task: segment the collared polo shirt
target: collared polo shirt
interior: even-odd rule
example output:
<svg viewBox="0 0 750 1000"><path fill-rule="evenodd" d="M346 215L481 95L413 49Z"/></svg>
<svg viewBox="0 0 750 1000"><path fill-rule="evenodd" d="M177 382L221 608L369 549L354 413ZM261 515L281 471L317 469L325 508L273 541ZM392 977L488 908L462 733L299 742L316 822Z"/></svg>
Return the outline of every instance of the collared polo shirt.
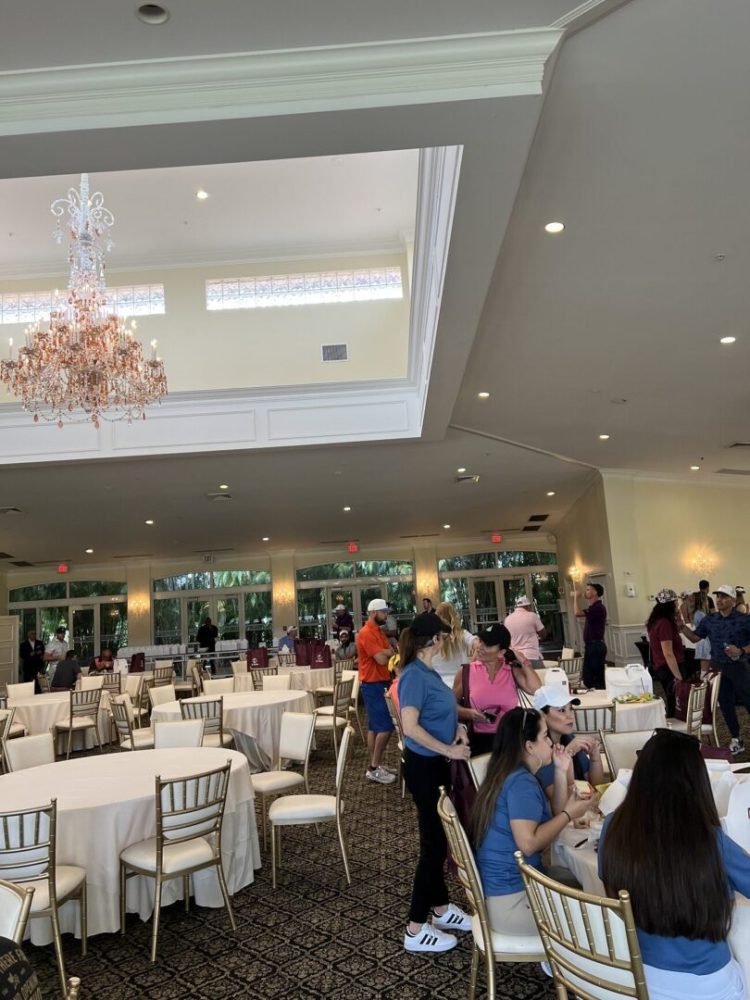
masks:
<svg viewBox="0 0 750 1000"><path fill-rule="evenodd" d="M583 638L584 642L604 640L607 611L601 600L597 599L588 607L583 610L585 621L583 633Z"/></svg>
<svg viewBox="0 0 750 1000"><path fill-rule="evenodd" d="M698 624L693 631L702 638L709 638L711 645L711 659L723 665L730 664L734 662L725 652L724 645L733 645L741 648L750 644L750 615L744 615L733 608L729 615L725 617L718 612L707 615Z"/></svg>
<svg viewBox="0 0 750 1000"><path fill-rule="evenodd" d="M373 658L377 652L384 651L391 652L391 648L385 633L373 620L369 619L356 636L356 644L359 661L359 675L361 683L367 683L390 680L390 675L387 663L381 665Z"/></svg>

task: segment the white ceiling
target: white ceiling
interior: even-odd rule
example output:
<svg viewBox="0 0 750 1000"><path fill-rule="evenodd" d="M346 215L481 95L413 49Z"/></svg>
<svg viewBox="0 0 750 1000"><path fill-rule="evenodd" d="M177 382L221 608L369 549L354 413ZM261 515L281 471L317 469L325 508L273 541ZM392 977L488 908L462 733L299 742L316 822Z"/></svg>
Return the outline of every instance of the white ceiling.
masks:
<svg viewBox="0 0 750 1000"><path fill-rule="evenodd" d="M116 221L111 234L115 245L107 260L109 270L205 262L308 256L401 248L401 234L414 231L419 151L409 149L344 155L99 173L89 176L91 191L100 190ZM78 175L0 179L0 278L36 274L61 274L66 270L66 251L51 239L55 223L48 206L80 183ZM196 192L202 189L210 195L205 201L196 200Z"/></svg>
<svg viewBox="0 0 750 1000"><path fill-rule="evenodd" d="M587 482L590 466L686 475L694 462L703 466L695 478L719 482L715 468L750 468L750 462L725 449L734 440L749 439L747 372L750 355L750 217L750 119L748 114L750 9L744 0L633 0L564 42L547 85L542 116L526 159L534 97L265 119L246 129L222 124L110 130L103 145L93 134L6 140L0 148L9 172L33 172L45 151L67 169L107 170L118 161L134 167L339 153L358 150L466 143L423 442L244 454L228 474L226 455L60 467L60 518L49 518L44 470L16 468L2 474L0 500L29 510L0 534L0 546L20 558L71 557L88 545L105 552L108 534L113 552L188 553L203 546L249 548L254 537L266 533L290 547L356 535L374 543L443 529L478 537L484 528L511 527L530 513L544 513L545 490L556 490L550 526ZM314 6L279 4L254 12L255 30L231 49L416 36L551 22L562 13L553 3L473 4L345 5L329 1ZM0 31L0 65L31 66L94 58L92 44L28 37L15 7L11 33ZM158 43L113 32L116 5L103 3L96 23L105 26L101 52L117 59L183 53L191 47L174 18ZM140 520L152 503L160 503L159 537L119 528L123 508ZM238 495L230 511L206 509L198 498L224 480ZM203 51L227 51L217 36L227 24L216 16L203 41L198 10L190 30ZM482 479L474 494L452 484L450 471L483 460ZM66 13L39 0L51 29L67 31L84 5L68 4ZM97 485L107 481L123 504L101 505ZM548 237L541 227L552 218L567 223L562 236ZM356 517L341 523L342 479ZM502 439L573 459L581 466L503 443ZM448 423L478 431L483 437L447 431ZM717 343L727 332L738 338L730 348ZM493 395L482 403L475 396L484 388ZM385 473L372 484L373 467ZM58 524L65 524L64 552Z"/></svg>

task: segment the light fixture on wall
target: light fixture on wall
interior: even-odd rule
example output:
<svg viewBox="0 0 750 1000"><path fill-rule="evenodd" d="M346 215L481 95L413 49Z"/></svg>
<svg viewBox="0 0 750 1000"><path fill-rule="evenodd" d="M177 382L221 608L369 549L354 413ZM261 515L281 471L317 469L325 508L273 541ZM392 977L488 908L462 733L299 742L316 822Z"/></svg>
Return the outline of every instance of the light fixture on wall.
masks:
<svg viewBox="0 0 750 1000"><path fill-rule="evenodd" d="M699 550L692 559L690 566L694 573L700 576L709 576L714 573L716 566L716 562L712 555L704 550Z"/></svg>
<svg viewBox="0 0 750 1000"><path fill-rule="evenodd" d="M48 321L38 321L25 331L25 342L14 361L11 339L9 359L0 362L0 378L34 418L59 424L80 418L80 410L98 429L100 418L110 421L144 419L146 406L161 401L168 391L163 364L156 354L156 341L151 342L151 359L145 359L141 342L135 336L135 322L128 325L110 304L104 277L104 254L113 246L107 234L115 219L105 206L101 192L89 193L88 174L81 174L79 191L70 187L67 197L55 200L50 208L57 221L55 241L63 243L62 219L67 215L70 273L67 293L52 302Z"/></svg>
<svg viewBox="0 0 750 1000"><path fill-rule="evenodd" d="M285 584L277 584L279 585L274 585L273 592L274 601L281 604L286 604L293 605L295 598L295 589L293 585Z"/></svg>
<svg viewBox="0 0 750 1000"><path fill-rule="evenodd" d="M574 582L579 582L583 576L583 572L581 568L574 564L569 569L568 575L570 579Z"/></svg>

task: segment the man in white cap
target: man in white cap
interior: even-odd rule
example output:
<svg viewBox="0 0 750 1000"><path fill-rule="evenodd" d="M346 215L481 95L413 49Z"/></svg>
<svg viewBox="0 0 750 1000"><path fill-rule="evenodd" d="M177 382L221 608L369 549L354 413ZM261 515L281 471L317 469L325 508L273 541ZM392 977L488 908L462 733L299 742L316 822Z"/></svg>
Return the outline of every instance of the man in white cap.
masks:
<svg viewBox="0 0 750 1000"><path fill-rule="evenodd" d="M544 665L543 658L540 648L540 641L546 637L546 630L530 599L523 595L516 599L514 611L506 617L504 623L511 636L511 647L517 656L523 656L531 662L532 667L541 669Z"/></svg>
<svg viewBox="0 0 750 1000"><path fill-rule="evenodd" d="M367 714L368 736L368 748L370 756L370 764L365 777L377 783L392 784L395 780L395 774L382 765L382 758L393 728L384 696L390 682L388 663L393 652L382 628L387 619L389 608L385 601L379 598L370 601L368 605L368 620L356 636L356 643L359 661L360 690Z"/></svg>
<svg viewBox="0 0 750 1000"><path fill-rule="evenodd" d="M681 632L694 642L708 637L711 644L711 659L719 668L721 675L719 694L719 703L731 736L729 748L734 756L743 753L746 747L740 738L740 727L735 708L737 697L750 713L750 631L750 616L742 614L735 609L736 589L730 585L721 585L714 593L718 613L706 615L693 630L688 625L682 624Z"/></svg>
<svg viewBox="0 0 750 1000"><path fill-rule="evenodd" d="M334 609L334 615L333 632L335 637L338 637L341 629L346 629L351 636L354 626L352 615L348 612L343 604L339 603Z"/></svg>

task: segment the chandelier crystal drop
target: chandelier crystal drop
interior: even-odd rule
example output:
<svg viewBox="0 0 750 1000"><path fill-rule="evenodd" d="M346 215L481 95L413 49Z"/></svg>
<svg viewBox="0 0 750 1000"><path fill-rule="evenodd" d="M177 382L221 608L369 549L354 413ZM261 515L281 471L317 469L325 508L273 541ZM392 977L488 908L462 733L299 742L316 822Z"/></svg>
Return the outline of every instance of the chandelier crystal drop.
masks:
<svg viewBox="0 0 750 1000"><path fill-rule="evenodd" d="M117 315L109 302L104 276L104 254L113 248L108 233L115 219L104 205L102 193L89 194L88 174L81 174L80 191L70 187L67 197L55 200L50 208L57 221L55 241L63 243L63 218L69 233L70 278L67 292L54 303L48 321L40 321L25 331L25 342L14 361L12 339L9 359L0 362L0 378L33 416L34 421L54 421L59 426L80 418L80 411L98 428L102 419L110 421L145 419L145 408L167 396L167 386L163 363L156 353L156 341L151 342L151 358L145 359L142 345L135 335L135 323Z"/></svg>

